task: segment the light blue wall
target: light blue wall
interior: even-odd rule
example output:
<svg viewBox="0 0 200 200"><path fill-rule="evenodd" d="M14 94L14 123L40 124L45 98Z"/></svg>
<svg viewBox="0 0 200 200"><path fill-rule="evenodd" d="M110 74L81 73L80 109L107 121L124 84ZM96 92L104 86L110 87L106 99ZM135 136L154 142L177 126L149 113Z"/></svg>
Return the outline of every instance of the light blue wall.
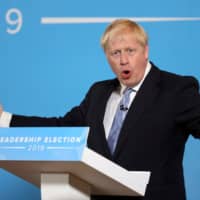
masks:
<svg viewBox="0 0 200 200"><path fill-rule="evenodd" d="M125 0L121 1L111 0L104 0L98 1L90 0L86 1L68 0L28 0L16 0L8 1L0 1L0 101L4 106L5 110L20 114L39 115L45 116L62 115L71 107L78 104L84 96L90 85L95 81L114 77L108 66L99 42L102 33L108 23L80 24L45 25L40 23L41 17L200 17L199 9L200 3L198 0L173 0L163 1L157 0L145 1ZM194 75L200 80L199 55L200 49L200 21L181 21L171 22L140 22L148 32L150 40L150 59L157 65L166 70L181 74ZM186 147L186 152L184 161L187 195L189 200L196 200L200 198L200 163L199 159L200 151L200 142L191 138ZM24 181L0 169L0 198L8 200L18 199L23 200L35 200L40 199L39 189ZM10 34L5 31L9 28L16 29L17 25L9 25L8 21L4 18L11 8L17 8L22 14L23 22L20 31L16 34ZM11 14L12 21L17 20L17 15Z"/></svg>

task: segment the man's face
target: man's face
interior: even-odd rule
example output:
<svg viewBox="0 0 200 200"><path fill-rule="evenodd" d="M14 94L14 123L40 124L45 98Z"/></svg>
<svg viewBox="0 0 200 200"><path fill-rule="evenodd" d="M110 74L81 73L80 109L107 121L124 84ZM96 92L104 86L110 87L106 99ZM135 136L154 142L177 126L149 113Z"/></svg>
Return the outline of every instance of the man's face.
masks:
<svg viewBox="0 0 200 200"><path fill-rule="evenodd" d="M129 32L125 32L127 33L118 34L115 36L108 42L108 46L106 50L105 50L108 61L113 71L114 72L121 83L127 86L132 87L138 84L142 79L144 75L145 69L147 64L148 56L148 46L146 45L145 47L140 44L136 39L134 35Z"/></svg>

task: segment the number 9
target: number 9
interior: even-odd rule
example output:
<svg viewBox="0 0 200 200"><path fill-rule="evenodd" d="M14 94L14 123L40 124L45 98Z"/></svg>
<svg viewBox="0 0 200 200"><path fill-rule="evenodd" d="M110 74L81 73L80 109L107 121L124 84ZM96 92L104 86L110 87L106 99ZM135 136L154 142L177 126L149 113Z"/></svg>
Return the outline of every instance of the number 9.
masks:
<svg viewBox="0 0 200 200"><path fill-rule="evenodd" d="M10 34L14 34L18 33L21 29L23 21L22 14L23 13L19 12L21 11L15 8L11 8L13 9L9 9L6 14L6 21L8 25L14 26L14 28L9 27L8 29L7 27L7 32ZM16 16L16 19L12 19L12 15Z"/></svg>

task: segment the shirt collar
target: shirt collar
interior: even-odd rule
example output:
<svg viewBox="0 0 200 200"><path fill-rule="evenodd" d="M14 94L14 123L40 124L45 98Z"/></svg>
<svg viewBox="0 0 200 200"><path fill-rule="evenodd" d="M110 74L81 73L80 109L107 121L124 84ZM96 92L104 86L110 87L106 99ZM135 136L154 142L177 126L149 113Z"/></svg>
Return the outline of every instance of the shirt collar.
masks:
<svg viewBox="0 0 200 200"><path fill-rule="evenodd" d="M150 62L148 62L146 68L145 67L145 72L143 78L136 86L132 87L133 91L137 92L140 88L146 77L150 71L152 66L151 66ZM121 83L120 84L121 86L120 89L119 93L120 91L120 95L122 95L127 86L126 86Z"/></svg>

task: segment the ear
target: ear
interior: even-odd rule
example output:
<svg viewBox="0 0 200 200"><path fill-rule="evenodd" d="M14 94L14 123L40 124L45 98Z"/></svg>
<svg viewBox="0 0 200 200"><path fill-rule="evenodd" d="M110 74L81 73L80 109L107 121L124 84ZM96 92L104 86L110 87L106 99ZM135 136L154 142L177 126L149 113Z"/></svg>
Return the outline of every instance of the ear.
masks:
<svg viewBox="0 0 200 200"><path fill-rule="evenodd" d="M147 44L144 48L144 52L146 60L148 60L149 54L149 46Z"/></svg>

